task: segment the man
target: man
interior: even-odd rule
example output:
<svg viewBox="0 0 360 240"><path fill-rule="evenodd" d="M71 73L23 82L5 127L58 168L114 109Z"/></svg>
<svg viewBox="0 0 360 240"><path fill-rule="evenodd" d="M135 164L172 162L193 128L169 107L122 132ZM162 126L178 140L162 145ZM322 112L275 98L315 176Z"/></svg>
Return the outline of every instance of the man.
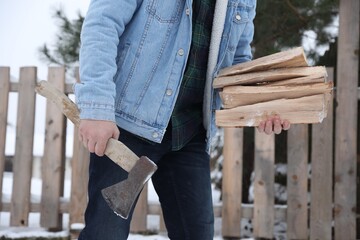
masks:
<svg viewBox="0 0 360 240"><path fill-rule="evenodd" d="M212 87L212 80L219 70L230 65L251 60L250 44L253 37L256 0L204 0L92 0L82 28L82 43L80 55L80 73L81 83L75 85L76 102L80 110L81 121L78 136L91 153L89 189L89 201L85 216L86 226L78 238L89 240L124 239L128 238L131 215L127 221L116 216L105 203L100 193L102 189L125 179L128 174L104 156L104 149L109 138L119 139L139 156L146 155L159 166L152 179L156 191L159 197L169 238L182 240L189 239L204 240L213 239L213 220L209 159L210 140L215 131L214 118L214 110L220 107L219 97ZM277 117L262 123L259 129L269 134L289 128L289 123Z"/></svg>

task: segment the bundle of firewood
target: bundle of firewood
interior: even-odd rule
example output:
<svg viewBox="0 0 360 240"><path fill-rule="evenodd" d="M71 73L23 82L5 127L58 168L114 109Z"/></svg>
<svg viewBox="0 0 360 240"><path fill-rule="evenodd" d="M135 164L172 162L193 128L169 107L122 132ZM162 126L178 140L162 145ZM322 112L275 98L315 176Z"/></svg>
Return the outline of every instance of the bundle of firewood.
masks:
<svg viewBox="0 0 360 240"><path fill-rule="evenodd" d="M222 102L222 109L216 112L216 125L223 127L231 127L258 126L260 122L272 115L278 115L283 119L287 119L291 124L304 123L320 123L327 115L327 110L329 102L332 98L333 83L327 81L327 73L325 67L315 66L309 66L305 55L303 49L300 47L290 50L281 52L229 67L221 70L214 81L213 86L220 90L220 95Z"/></svg>

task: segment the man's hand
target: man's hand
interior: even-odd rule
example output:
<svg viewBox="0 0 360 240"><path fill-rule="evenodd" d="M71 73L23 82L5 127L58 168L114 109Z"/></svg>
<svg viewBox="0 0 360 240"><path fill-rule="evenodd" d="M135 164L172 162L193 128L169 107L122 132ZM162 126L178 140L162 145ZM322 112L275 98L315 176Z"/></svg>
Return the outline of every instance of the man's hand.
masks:
<svg viewBox="0 0 360 240"><path fill-rule="evenodd" d="M110 138L119 139L120 132L117 126L114 122L109 121L91 120L81 120L79 127L79 139L88 150L92 153L94 153L99 156L103 156L106 148L107 143Z"/></svg>
<svg viewBox="0 0 360 240"><path fill-rule="evenodd" d="M273 133L278 134L279 134L283 131L281 130L288 130L290 127L290 122L286 120L283 120L277 115L273 116L271 116L267 118L267 120L260 122L259 126L257 128L260 133L264 132L269 135Z"/></svg>

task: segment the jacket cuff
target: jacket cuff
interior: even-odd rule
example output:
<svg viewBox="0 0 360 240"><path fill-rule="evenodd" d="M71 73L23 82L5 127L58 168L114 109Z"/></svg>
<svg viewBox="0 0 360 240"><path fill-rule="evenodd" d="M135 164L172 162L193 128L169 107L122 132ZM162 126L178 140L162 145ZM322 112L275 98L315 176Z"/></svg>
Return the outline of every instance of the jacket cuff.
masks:
<svg viewBox="0 0 360 240"><path fill-rule="evenodd" d="M114 107L110 105L105 104L85 103L77 103L78 107L80 111L80 119L81 119L102 120L115 122L115 114Z"/></svg>

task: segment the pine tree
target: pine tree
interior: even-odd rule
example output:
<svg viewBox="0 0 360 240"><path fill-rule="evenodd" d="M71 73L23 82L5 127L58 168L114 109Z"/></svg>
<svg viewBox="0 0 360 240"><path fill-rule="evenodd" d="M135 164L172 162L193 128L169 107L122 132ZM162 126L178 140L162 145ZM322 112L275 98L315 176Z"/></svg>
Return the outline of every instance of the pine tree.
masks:
<svg viewBox="0 0 360 240"><path fill-rule="evenodd" d="M257 14L254 22L255 26L255 34L253 44L255 52L255 57L263 56L278 52L286 48L292 47L301 46L303 39L309 38L307 31L313 31L316 35L315 43L316 47L307 54L315 61L320 57L315 48L333 41L335 37L333 33L329 32L329 28L332 27L335 17L338 16L338 0L274 0L270 1L264 0L257 0Z"/></svg>
<svg viewBox="0 0 360 240"><path fill-rule="evenodd" d="M69 20L64 13L63 9L60 8L55 11L54 17L58 23L58 32L56 35L56 40L54 46L50 49L46 43L41 47L39 48L40 56L41 60L45 62L64 66L68 69L78 63L79 56L80 42L80 33L84 18L79 12L76 19L72 20Z"/></svg>

